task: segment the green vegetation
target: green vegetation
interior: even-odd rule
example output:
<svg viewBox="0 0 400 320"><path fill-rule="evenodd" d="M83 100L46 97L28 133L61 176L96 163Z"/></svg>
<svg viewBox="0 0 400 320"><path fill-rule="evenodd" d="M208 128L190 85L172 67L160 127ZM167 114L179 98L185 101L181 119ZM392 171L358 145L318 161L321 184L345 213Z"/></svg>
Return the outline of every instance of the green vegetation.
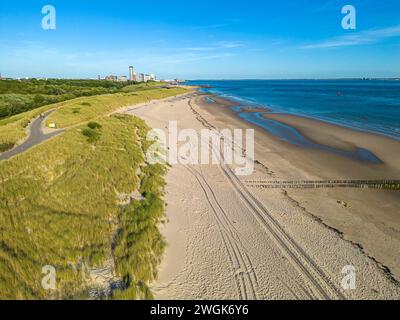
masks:
<svg viewBox="0 0 400 320"><path fill-rule="evenodd" d="M158 230L157 225L164 216L164 204L161 191L164 186L164 181L165 167L147 166L145 171L141 177L142 184L141 191L145 197L142 201L135 200L128 206L122 209L119 218L122 223L125 227L120 231L116 240L116 246L114 252L117 272L121 275L129 289L121 291L114 292L114 299L138 299L136 298L152 299L151 293L147 286L148 283L156 279L158 266L161 262L161 259L166 245L165 241ZM146 186L153 185L157 187L148 189L143 184L144 180L153 181ZM146 249L152 247L152 251ZM157 182L163 182L158 185Z"/></svg>
<svg viewBox="0 0 400 320"><path fill-rule="evenodd" d="M17 144L18 142L26 137L26 129L31 121L32 120L37 117L41 114L49 110L60 107L71 102L63 102L56 104L42 107L20 114L7 118L0 120L0 144L4 144L13 145Z"/></svg>
<svg viewBox="0 0 400 320"><path fill-rule="evenodd" d="M92 144L96 142L100 139L101 134L99 131L102 127L99 123L95 122L89 122L88 124L88 128L86 128L82 130L82 134L88 138L87 141Z"/></svg>
<svg viewBox="0 0 400 320"><path fill-rule="evenodd" d="M13 148L14 147L14 143L10 143L4 142L6 143L0 143L0 153L8 150Z"/></svg>
<svg viewBox="0 0 400 320"><path fill-rule="evenodd" d="M153 99L161 99L186 92L186 90L181 88L163 89L152 88L152 89L137 91L133 93L119 93L111 95L105 95L86 98L84 100L92 105L84 107L83 108L81 98L77 99L66 104L59 108L53 113L49 117L45 124L56 123L58 128L64 128L94 119L97 117L116 111L120 108L141 103L147 102ZM74 113L75 108L80 108L80 113Z"/></svg>
<svg viewBox="0 0 400 320"><path fill-rule="evenodd" d="M165 89L159 89L152 87L152 89L128 93L119 93L111 95L103 95L91 97L83 97L55 104L45 106L0 120L0 143L9 146L14 145L26 137L26 128L32 119L49 110L57 109L49 118L46 124L52 123L56 123L58 128L65 128L70 126L77 125L108 114L120 108L140 103L146 102L153 99L160 99L186 92L186 90L181 88Z"/></svg>
<svg viewBox="0 0 400 320"><path fill-rule="evenodd" d="M184 93L183 89L153 89L144 91L80 98L43 107L0 120L0 142L4 149L10 147L6 143L14 143L25 136L25 129L31 120L47 110L55 109L48 122L55 122L59 128L67 128L65 132L7 161L0 161L0 299L65 299L88 298L88 290L97 286L90 276L92 269L106 266L110 257L114 259L116 275L124 282L126 290L114 291L112 299L151 299L152 295L147 285L157 276L157 269L165 247L165 242L157 227L163 220L164 211L163 192L165 184L164 177L166 169L163 165L147 165L144 156L151 142L145 140L149 128L138 118L122 114L109 115L114 111L125 106ZM43 277L42 268L47 265L55 266L56 273L56 290L45 291L41 284ZM124 202L120 199L139 192L143 198Z"/></svg>
<svg viewBox="0 0 400 320"><path fill-rule="evenodd" d="M162 196L164 167L154 168L145 164L141 140L145 139L148 129L142 120L129 116L112 116L99 119L101 134L95 146L91 146L80 132L83 128L72 129L59 136L20 155L12 160L0 163L0 299L26 299L67 298L85 297L89 284L77 270L82 263L89 268L103 265L111 254L115 257L117 274L123 278L129 289L115 293L115 298L151 298L146 284L155 277L158 264L165 245L157 226L165 211ZM53 265L57 272L57 291L46 291L41 286L42 275L41 270L44 265ZM118 205L118 195L131 193L140 189L146 196L143 201L135 201L127 206ZM113 238L116 238L113 251Z"/></svg>
<svg viewBox="0 0 400 320"><path fill-rule="evenodd" d="M163 82L149 82L145 83L140 83L132 85L129 85L123 88L122 91L123 92L133 92L146 90L150 90L161 87L167 87L167 83Z"/></svg>
<svg viewBox="0 0 400 320"><path fill-rule="evenodd" d="M73 99L79 97L86 96L90 96L120 92L125 87L131 84L127 82L113 82L102 80L41 80L31 79L29 80L20 80L0 81L0 119L14 115L46 105Z"/></svg>
<svg viewBox="0 0 400 320"><path fill-rule="evenodd" d="M98 129L101 129L102 126L98 123L96 122L89 122L88 125L89 128L94 130Z"/></svg>
<svg viewBox="0 0 400 320"><path fill-rule="evenodd" d="M152 298L150 291L146 288L146 284L156 278L157 274L157 268L161 260L165 245L165 241L157 230L157 226L154 222L159 220L163 215L164 207L162 200L154 196L147 198L142 202L136 202L128 208L124 210L120 217L126 224L127 228L121 232L117 240L119 242L115 250L117 265L117 272L122 275L125 282L128 286L129 290L119 290L114 293L113 299L136 299L144 293L143 298L148 299ZM138 284L142 285L143 292L138 292L137 287ZM153 251L146 250L146 248L153 248ZM141 279L140 283L135 279Z"/></svg>
<svg viewBox="0 0 400 320"><path fill-rule="evenodd" d="M90 128L85 128L84 130L83 128L82 134L88 138L87 140L89 143L93 143L97 142L100 138L100 133L97 131Z"/></svg>

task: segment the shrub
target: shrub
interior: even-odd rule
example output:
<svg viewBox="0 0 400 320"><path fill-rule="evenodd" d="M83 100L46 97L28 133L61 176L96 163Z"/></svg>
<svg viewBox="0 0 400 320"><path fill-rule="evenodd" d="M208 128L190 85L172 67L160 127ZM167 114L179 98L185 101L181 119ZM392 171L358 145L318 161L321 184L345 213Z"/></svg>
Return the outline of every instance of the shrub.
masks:
<svg viewBox="0 0 400 320"><path fill-rule="evenodd" d="M14 143L6 142L2 142L4 143L0 143L0 153L3 152L7 151L8 150L13 148L14 147Z"/></svg>
<svg viewBox="0 0 400 320"><path fill-rule="evenodd" d="M101 129L102 127L99 123L95 122L89 122L88 125L89 128L94 130L98 129Z"/></svg>
<svg viewBox="0 0 400 320"><path fill-rule="evenodd" d="M89 128L85 128L82 132L82 134L88 138L87 141L90 143L94 143L98 141L100 137L100 133L95 130Z"/></svg>
<svg viewBox="0 0 400 320"><path fill-rule="evenodd" d="M33 101L35 105L39 105L43 103L44 103L45 99L42 95L38 94L36 94L33 99Z"/></svg>
<svg viewBox="0 0 400 320"><path fill-rule="evenodd" d="M92 105L88 102L82 102L81 105L84 106L90 106Z"/></svg>
<svg viewBox="0 0 400 320"><path fill-rule="evenodd" d="M25 119L21 122L21 125L23 128L27 128L29 125L31 121L27 119Z"/></svg>

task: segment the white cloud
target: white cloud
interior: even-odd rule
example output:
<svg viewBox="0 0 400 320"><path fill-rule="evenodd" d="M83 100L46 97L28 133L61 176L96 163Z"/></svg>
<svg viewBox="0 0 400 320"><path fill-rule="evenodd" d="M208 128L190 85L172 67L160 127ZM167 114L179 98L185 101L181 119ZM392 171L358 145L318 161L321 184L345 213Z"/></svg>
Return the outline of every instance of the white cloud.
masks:
<svg viewBox="0 0 400 320"><path fill-rule="evenodd" d="M388 38L400 37L400 25L395 26L381 29L376 29L364 31L339 37L333 38L329 40L317 43L305 45L301 46L302 49L316 49L331 48L351 46L364 45L372 44Z"/></svg>
<svg viewBox="0 0 400 320"><path fill-rule="evenodd" d="M226 49L233 49L245 46L242 42L236 41L220 41L208 47L188 47L180 49L181 50L197 52L214 51Z"/></svg>
<svg viewBox="0 0 400 320"><path fill-rule="evenodd" d="M236 41L222 41L220 42L219 43L220 47L229 49L234 48L242 47L243 45L243 43Z"/></svg>

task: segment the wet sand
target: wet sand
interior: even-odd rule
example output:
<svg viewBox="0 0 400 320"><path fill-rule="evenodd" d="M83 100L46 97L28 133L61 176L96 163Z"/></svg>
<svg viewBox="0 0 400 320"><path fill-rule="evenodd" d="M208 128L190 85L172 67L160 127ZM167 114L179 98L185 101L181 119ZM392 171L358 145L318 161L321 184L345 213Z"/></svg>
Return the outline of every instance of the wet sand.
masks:
<svg viewBox="0 0 400 320"><path fill-rule="evenodd" d="M400 179L400 142L385 136L350 129L314 119L292 115L265 112L261 116L293 127L309 140L319 144L342 150L351 150L362 148L369 151L382 161L379 163L369 163L316 148L301 147L280 139L263 128L248 123L231 110L234 102L214 97L216 103L210 104L201 97L196 100L200 106L218 120L220 126L231 122L235 127L256 128L256 158L268 169L266 174L257 174L249 180L354 180L391 180ZM328 226L336 230L346 239L362 247L366 254L372 257L391 270L396 279L400 279L400 191L393 191L354 189L297 189L284 191L289 197L309 214L319 219ZM267 197L270 191L259 189L260 196Z"/></svg>
<svg viewBox="0 0 400 320"><path fill-rule="evenodd" d="M215 165L172 165L167 176L166 198L168 223L161 226L168 245L160 270L158 282L152 283L151 288L157 299L391 299L400 298L400 287L381 263L391 266L392 272L397 273L399 240L396 236L398 228L397 209L380 210L386 204L393 205L392 194L385 192L377 194L375 190L300 190L267 190L251 187L249 180L266 179L305 179L336 175L334 170L327 170L329 166L322 162L318 165L325 170L308 173L306 169L316 169L311 165L326 154L315 149L311 158L309 151L283 143L260 129L256 129L255 141L257 163L253 176L239 177L232 174L232 167L223 164ZM178 98L155 102L142 106L129 108L128 113L136 115L145 120L149 126L168 131L168 121L178 121L178 129L193 129L197 132L205 128L253 128L229 109L234 103L223 102L216 97L212 106L203 95L187 95ZM344 290L341 285L343 277L342 270L345 265L352 265L356 268L357 278L356 290ZM365 252L357 245L345 239L351 237L365 242ZM354 163L355 168L358 162L345 158L343 164ZM372 239L370 244L364 238L366 233ZM344 236L334 229L334 225L344 232ZM375 211L379 211L382 216L377 216Z"/></svg>

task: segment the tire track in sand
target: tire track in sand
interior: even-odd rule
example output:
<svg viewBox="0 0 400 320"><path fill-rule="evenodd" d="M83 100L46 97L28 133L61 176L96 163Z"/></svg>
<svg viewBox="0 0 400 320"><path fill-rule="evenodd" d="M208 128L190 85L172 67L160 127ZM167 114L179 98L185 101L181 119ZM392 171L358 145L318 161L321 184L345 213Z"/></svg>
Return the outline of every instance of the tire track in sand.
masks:
<svg viewBox="0 0 400 320"><path fill-rule="evenodd" d="M327 300L334 299L347 299L334 284L330 280L320 268L304 250L283 228L278 222L255 196L251 194L248 190L233 172L229 166L225 164L224 156L221 150L217 150L210 144L213 153L217 153L220 157L219 167L224 175L230 183L245 205L271 237L270 237L281 251L300 274L314 288L313 295L316 294L318 298ZM190 99L188 103L190 108L200 122L207 127L215 131L219 134L217 130L203 117L194 108Z"/></svg>
<svg viewBox="0 0 400 320"><path fill-rule="evenodd" d="M195 178L204 192L207 201L213 213L220 234L229 258L235 277L235 282L237 287L239 298L243 300L257 300L257 295L258 281L251 261L248 256L238 234L227 215L227 214L219 202L214 192L202 173L189 166L184 166Z"/></svg>

